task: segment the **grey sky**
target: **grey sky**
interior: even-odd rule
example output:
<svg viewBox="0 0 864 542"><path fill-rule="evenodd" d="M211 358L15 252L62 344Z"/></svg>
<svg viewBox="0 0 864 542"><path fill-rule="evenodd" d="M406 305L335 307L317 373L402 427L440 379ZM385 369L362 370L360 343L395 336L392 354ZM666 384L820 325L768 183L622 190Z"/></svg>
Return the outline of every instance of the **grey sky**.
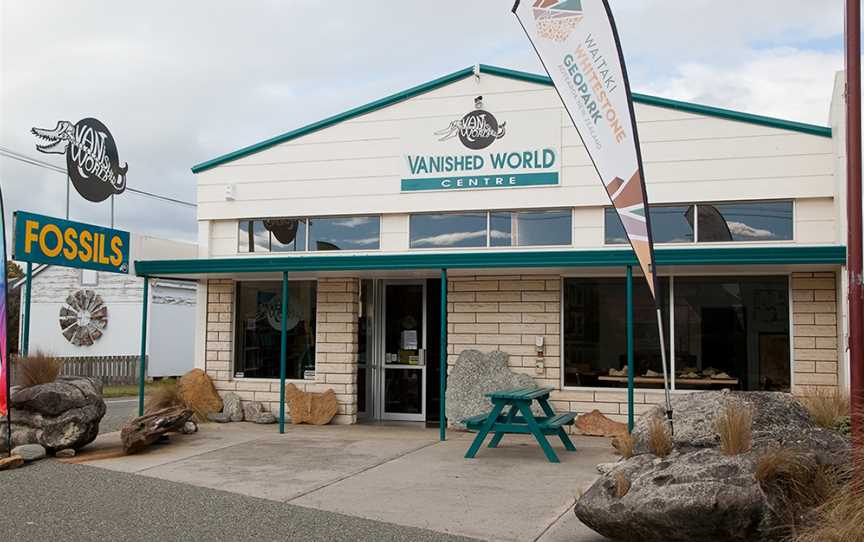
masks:
<svg viewBox="0 0 864 542"><path fill-rule="evenodd" d="M73 121L92 115L106 123L117 141L121 162L129 162L128 186L191 201L196 198L191 165L479 62L540 73L541 68L510 10L512 0L366 1L171 1L125 2L69 1L0 2L0 145L63 166L61 156L37 154L30 127L53 128L57 120ZM635 91L826 125L834 72L842 67L842 2L838 0L731 0L612 0ZM64 214L65 176L0 157L0 175L7 212L18 209L59 216ZM127 192L117 198L117 227L186 241L196 239L195 210L150 200ZM87 203L73 191L72 219L108 224L108 204Z"/></svg>

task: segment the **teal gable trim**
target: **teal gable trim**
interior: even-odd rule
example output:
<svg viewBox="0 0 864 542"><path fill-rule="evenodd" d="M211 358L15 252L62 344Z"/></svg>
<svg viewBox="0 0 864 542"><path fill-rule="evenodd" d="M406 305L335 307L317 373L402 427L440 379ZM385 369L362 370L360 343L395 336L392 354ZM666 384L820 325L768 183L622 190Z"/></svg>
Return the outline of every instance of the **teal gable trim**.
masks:
<svg viewBox="0 0 864 542"><path fill-rule="evenodd" d="M299 128L196 165L191 168L193 173L199 173L223 164L249 155L352 118L389 106L473 75L473 68L466 68L439 78ZM764 116L641 94L633 93L634 102L709 116L809 134L828 138L832 137L831 128ZM480 64L480 72L492 75L549 86L553 86L551 80L548 76Z"/></svg>
<svg viewBox="0 0 864 542"><path fill-rule="evenodd" d="M318 255L310 256L271 256L199 259L135 261L135 271L140 276L151 276L189 274L272 272L385 270L434 269L532 268L577 267L604 267L638 265L633 250L617 250L599 250L476 252L385 254ZM731 265L845 264L846 259L846 246L811 246L801 247L694 248L690 249L656 249L657 266Z"/></svg>

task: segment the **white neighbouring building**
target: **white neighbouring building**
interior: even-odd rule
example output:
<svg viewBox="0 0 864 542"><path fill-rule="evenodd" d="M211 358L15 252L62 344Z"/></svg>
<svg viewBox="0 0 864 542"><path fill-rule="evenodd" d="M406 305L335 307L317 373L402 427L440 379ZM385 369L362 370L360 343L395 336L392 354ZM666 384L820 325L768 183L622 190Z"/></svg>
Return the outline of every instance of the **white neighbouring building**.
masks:
<svg viewBox="0 0 864 542"><path fill-rule="evenodd" d="M84 371L88 375L120 377L137 375L134 366L125 362L139 360L141 349L141 326L145 279L134 274L115 273L49 265L36 265L32 280L29 352L41 351L66 361L64 372ZM193 368L197 284L191 281L151 278L146 301L148 305L147 378L178 376ZM132 235L131 257L180 257L194 255L195 245L136 235ZM24 336L25 278L20 278L15 285L21 297L21 306L19 338ZM83 365L88 363L96 365L90 373Z"/></svg>
<svg viewBox="0 0 864 542"><path fill-rule="evenodd" d="M196 365L206 370L220 391L235 391L245 400L261 400L278 410L282 273L288 277L287 366L289 380L306 390L335 389L340 405L337 423L354 423L363 418L435 421L439 412L439 345L445 321L447 360L450 367L464 348L509 352L511 368L555 389L551 397L559 409L583 412L596 408L617 420L626 417L625 272L633 264L636 413L663 399L659 344L653 306L615 213L581 142L547 77L488 66L460 71L195 166L199 229L196 258L136 261L138 274L198 280ZM674 392L724 388L805 393L818 387L847 388L849 364L845 351L845 175L842 79L837 79L828 126L817 126L637 94L634 105L642 144ZM442 269L446 269L446 315L440 312Z"/></svg>

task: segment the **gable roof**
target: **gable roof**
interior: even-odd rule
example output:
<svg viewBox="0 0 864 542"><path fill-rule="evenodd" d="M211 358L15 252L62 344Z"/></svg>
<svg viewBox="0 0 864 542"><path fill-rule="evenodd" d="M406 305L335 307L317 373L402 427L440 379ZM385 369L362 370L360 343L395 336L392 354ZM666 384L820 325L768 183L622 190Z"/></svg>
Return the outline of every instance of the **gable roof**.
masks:
<svg viewBox="0 0 864 542"><path fill-rule="evenodd" d="M470 76L474 74L474 67L469 67L408 89L382 98L257 143L198 164L191 168L193 173L199 173L218 166L338 123L394 104L414 97ZM824 137L831 137L831 128L827 127L692 103L637 93L633 93L633 102L736 121L749 123ZM547 76L487 65L479 64L479 72L492 75L549 86L553 85L551 78Z"/></svg>

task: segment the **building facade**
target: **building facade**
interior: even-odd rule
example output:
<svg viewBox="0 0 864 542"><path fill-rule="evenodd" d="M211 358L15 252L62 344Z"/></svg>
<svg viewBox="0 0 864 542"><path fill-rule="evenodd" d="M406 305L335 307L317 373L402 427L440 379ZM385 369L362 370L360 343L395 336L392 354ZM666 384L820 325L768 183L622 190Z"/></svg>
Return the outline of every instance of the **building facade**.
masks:
<svg viewBox="0 0 864 542"><path fill-rule="evenodd" d="M587 153L547 77L487 66L461 71L195 166L198 194L198 258L135 262L138 274L198 279L196 364L207 371L219 389L278 408L283 278L287 277L286 378L305 390L335 389L340 405L336 423L354 423L363 418L432 421L439 419L442 346L449 370L464 349L507 351L512 371L530 374L538 384L553 387L556 407L581 412L597 409L615 419L626 419L626 275L632 265L634 355L637 414L662 399L662 372L654 304ZM817 389L848 386L844 322L845 217L842 95L836 90L828 128L641 95L634 100L643 151L673 391L710 389L773 390L805 394Z"/></svg>

